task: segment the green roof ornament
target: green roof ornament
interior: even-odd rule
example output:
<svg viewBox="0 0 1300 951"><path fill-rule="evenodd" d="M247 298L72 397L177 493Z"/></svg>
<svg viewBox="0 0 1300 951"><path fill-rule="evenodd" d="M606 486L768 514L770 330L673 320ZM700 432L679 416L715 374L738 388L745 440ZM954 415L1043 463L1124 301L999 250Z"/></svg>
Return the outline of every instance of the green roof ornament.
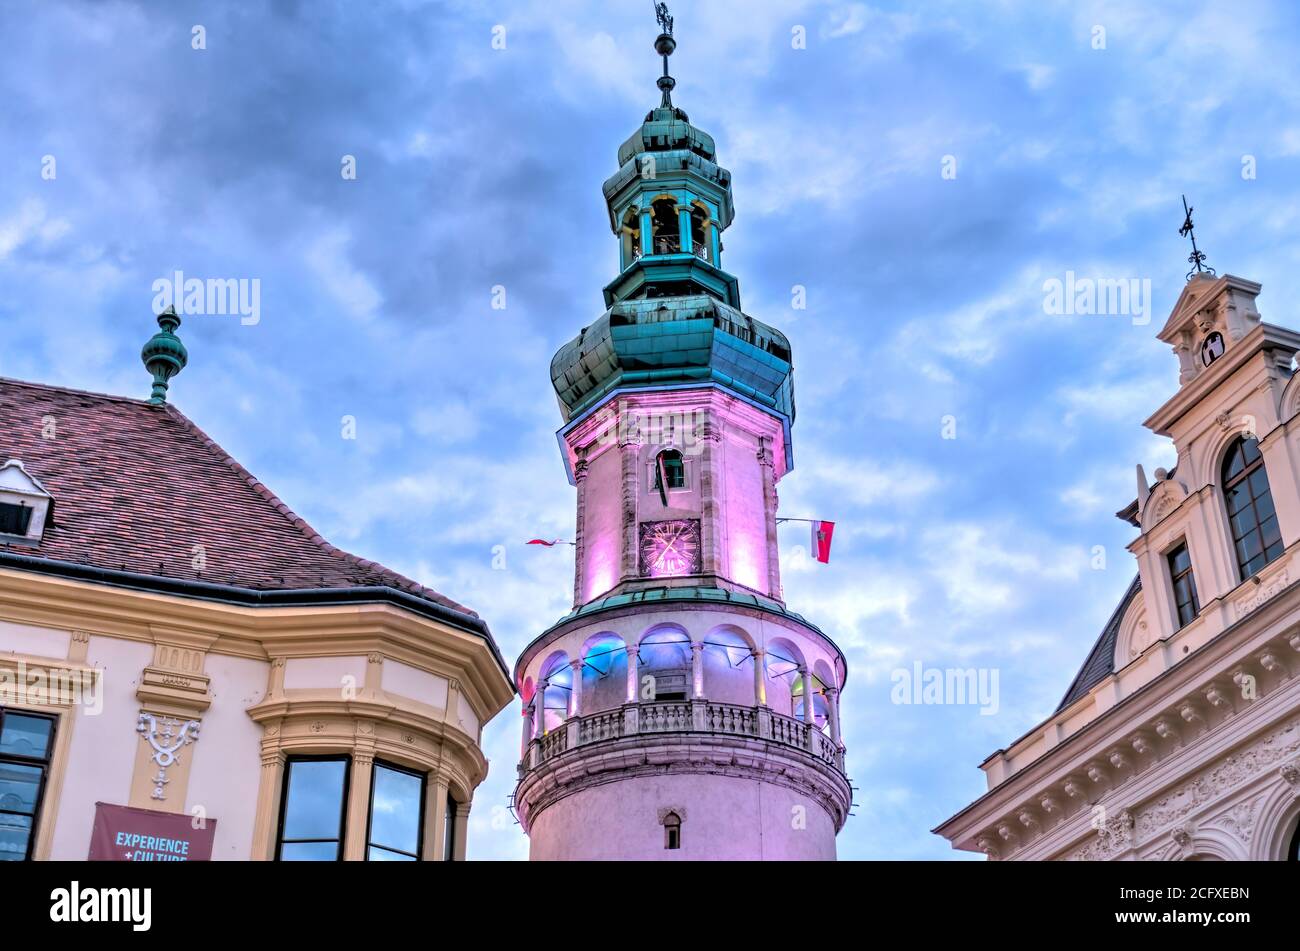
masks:
<svg viewBox="0 0 1300 951"><path fill-rule="evenodd" d="M155 404L165 404L168 381L183 369L189 360L186 348L174 332L182 323L173 306L169 306L156 317L160 330L143 347L141 357L143 364L153 376L152 390L149 402Z"/></svg>

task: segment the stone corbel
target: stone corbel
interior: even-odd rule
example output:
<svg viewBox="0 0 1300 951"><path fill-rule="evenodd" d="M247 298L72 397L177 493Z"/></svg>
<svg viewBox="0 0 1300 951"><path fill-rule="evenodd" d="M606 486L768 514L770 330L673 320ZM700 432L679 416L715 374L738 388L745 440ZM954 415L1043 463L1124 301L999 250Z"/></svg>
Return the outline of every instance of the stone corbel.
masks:
<svg viewBox="0 0 1300 951"><path fill-rule="evenodd" d="M1161 717L1154 722L1153 727L1156 733L1161 739L1176 745L1181 745L1181 737L1179 732L1173 721L1167 717Z"/></svg>
<svg viewBox="0 0 1300 951"><path fill-rule="evenodd" d="M1000 859L1000 851L997 846L996 841L992 836L986 834L978 837L976 841L976 845L979 850L985 854L988 859L995 861Z"/></svg>
<svg viewBox="0 0 1300 951"><path fill-rule="evenodd" d="M1267 648L1256 655L1256 659L1263 669L1284 679L1291 677L1290 670L1283 657L1272 648Z"/></svg>

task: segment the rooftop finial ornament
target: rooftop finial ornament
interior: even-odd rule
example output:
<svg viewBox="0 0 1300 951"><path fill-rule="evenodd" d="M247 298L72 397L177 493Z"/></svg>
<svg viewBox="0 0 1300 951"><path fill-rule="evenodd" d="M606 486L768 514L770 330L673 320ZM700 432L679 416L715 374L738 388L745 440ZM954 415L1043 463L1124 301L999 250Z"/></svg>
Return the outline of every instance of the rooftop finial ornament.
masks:
<svg viewBox="0 0 1300 951"><path fill-rule="evenodd" d="M156 317L160 330L143 347L141 357L145 367L153 376L152 392L149 402L155 404L165 404L168 381L183 369L189 360L186 348L174 332L182 323L173 306L169 306Z"/></svg>
<svg viewBox="0 0 1300 951"><path fill-rule="evenodd" d="M1206 254L1198 249L1195 240L1192 216L1193 208L1188 206L1185 195L1182 198L1185 211L1185 220L1179 231L1180 236L1189 237L1192 245L1192 251L1188 258L1189 263L1193 264L1193 270L1188 272L1186 279L1190 280L1193 276L1204 273L1214 277L1215 269L1205 266Z"/></svg>
<svg viewBox="0 0 1300 951"><path fill-rule="evenodd" d="M672 108L671 93L676 81L669 75L668 58L675 51L676 43L673 34L674 18L669 14L666 2L655 2L655 8L657 19L662 31L655 41L655 50L663 57L663 74L657 82L658 87L663 91L661 108Z"/></svg>

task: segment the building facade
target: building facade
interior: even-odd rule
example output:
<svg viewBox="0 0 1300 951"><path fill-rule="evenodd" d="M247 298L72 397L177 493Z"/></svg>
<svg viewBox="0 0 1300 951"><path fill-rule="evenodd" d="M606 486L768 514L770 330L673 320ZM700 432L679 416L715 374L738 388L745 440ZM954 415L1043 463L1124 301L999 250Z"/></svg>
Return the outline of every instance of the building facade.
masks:
<svg viewBox="0 0 1300 951"><path fill-rule="evenodd" d="M1174 442L1178 461L1173 471L1155 470L1153 483L1137 468L1137 498L1117 514L1139 533L1129 546L1138 572L1054 716L984 762L989 792L935 830L961 849L978 850L995 859L1297 859L1300 855L1300 481L1300 377L1294 372L1300 334L1264 321L1255 303L1261 285L1230 275L1219 277L1197 270L1158 336L1179 357L1178 389L1144 424Z"/></svg>
<svg viewBox="0 0 1300 951"><path fill-rule="evenodd" d="M576 498L574 610L529 644L515 665L515 682L523 700L521 759L514 805L535 859L834 859L835 838L852 805L839 726L839 694L847 674L843 655L830 638L783 604L777 538L777 483L792 468L792 355L785 335L741 312L737 279L721 268L722 234L734 217L729 171L716 164L715 142L672 103L668 59L675 47L669 19L655 46L663 58L662 101L618 151L619 170L603 185L611 228L619 244L619 274L603 291L608 309L554 356L550 370L564 420L558 441Z"/></svg>
<svg viewBox="0 0 1300 951"><path fill-rule="evenodd" d="M168 379L186 362L174 315L164 314L143 356L155 376L154 399L144 401L0 379L0 500L0 861L29 859L165 861L204 859L432 860L464 857L471 797L488 770L479 742L483 726L513 696L508 671L483 620L468 609L379 565L333 548L165 399Z"/></svg>

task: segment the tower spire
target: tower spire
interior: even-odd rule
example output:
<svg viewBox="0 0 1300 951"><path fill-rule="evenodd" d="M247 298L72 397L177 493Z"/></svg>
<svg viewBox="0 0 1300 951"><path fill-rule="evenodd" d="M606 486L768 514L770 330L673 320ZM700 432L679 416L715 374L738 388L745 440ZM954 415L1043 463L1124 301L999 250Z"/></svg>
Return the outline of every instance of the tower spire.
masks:
<svg viewBox="0 0 1300 951"><path fill-rule="evenodd" d="M669 58L675 50L676 44L673 34L674 18L669 14L666 2L656 2L655 7L657 19L662 31L655 41L655 51L661 55L663 63L663 74L656 83L662 92L661 108L672 108L671 92L675 85L675 80L669 73Z"/></svg>

